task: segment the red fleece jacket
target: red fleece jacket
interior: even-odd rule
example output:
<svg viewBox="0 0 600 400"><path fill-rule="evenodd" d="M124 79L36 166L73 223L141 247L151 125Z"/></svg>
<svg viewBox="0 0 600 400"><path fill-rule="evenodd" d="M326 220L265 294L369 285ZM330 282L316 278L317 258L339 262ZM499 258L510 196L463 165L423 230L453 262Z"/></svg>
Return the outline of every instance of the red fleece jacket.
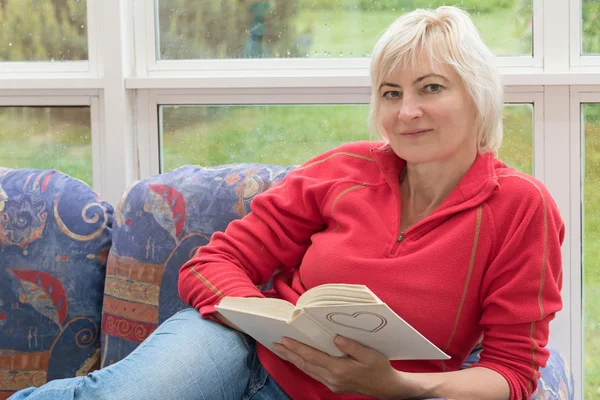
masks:
<svg viewBox="0 0 600 400"><path fill-rule="evenodd" d="M537 387L538 369L546 363L549 353L546 349L550 322L561 307L561 245L564 235L564 227L556 205L545 187L536 179L507 167L490 153L480 155L458 185L430 216L400 234L399 229L401 202L398 177L405 163L381 143L359 142L347 144L318 156L294 170L280 183L254 199L250 215L229 224L225 233L216 233L180 271L179 290L182 299L209 318L222 296L265 296L254 286L266 283L276 270L284 271L275 277L273 292L266 295L282 298L295 304L300 294L313 287L328 283L364 284L427 338L451 356L450 360L392 361L395 369L412 372L437 372L458 370L483 333L483 350L478 366L495 370L508 380L512 400L527 398ZM260 361L282 389L294 399L360 399L358 395L337 395L258 343L257 350Z"/></svg>

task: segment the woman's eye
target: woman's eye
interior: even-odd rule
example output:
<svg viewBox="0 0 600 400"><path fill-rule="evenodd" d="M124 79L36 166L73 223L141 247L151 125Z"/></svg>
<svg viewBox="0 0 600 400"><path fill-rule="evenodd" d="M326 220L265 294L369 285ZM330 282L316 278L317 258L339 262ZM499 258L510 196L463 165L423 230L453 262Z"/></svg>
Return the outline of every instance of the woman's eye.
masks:
<svg viewBox="0 0 600 400"><path fill-rule="evenodd" d="M397 98L401 96L401 93L398 91L386 91L383 95L384 98L389 99Z"/></svg>
<svg viewBox="0 0 600 400"><path fill-rule="evenodd" d="M438 84L428 84L424 88L427 93L436 93L440 92L443 88L443 86Z"/></svg>

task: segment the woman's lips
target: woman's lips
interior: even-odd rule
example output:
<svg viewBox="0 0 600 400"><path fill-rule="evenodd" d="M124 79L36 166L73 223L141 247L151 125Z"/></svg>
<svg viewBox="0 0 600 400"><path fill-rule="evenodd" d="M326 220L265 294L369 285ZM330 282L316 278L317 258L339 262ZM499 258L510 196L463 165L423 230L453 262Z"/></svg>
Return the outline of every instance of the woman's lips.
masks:
<svg viewBox="0 0 600 400"><path fill-rule="evenodd" d="M410 130L399 133L403 136L412 137L416 137L421 136L431 131L431 129L427 129L423 130Z"/></svg>

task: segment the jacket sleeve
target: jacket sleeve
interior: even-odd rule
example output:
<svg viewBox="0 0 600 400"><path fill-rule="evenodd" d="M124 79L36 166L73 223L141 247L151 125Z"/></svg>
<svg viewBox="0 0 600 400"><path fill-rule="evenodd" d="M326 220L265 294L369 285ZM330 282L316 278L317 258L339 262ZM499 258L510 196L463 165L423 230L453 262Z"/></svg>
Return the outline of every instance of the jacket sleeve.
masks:
<svg viewBox="0 0 600 400"><path fill-rule="evenodd" d="M562 307L561 289L562 283L562 259L560 247L564 238L564 226L555 203L545 188L537 181L525 179L526 185L519 184L519 189L508 204L499 205L493 210L496 235L496 255L489 265L483 279L480 295L483 312L481 320L484 336L480 362L471 366L489 368L501 374L509 383L512 400L528 398L536 389L540 366L544 367L550 354L546 347L549 335L549 323ZM509 178L522 183L522 178Z"/></svg>
<svg viewBox="0 0 600 400"><path fill-rule="evenodd" d="M310 243L313 234L324 229L325 225L321 211L321 205L330 185L330 181L320 166L327 157L325 153L291 172L278 184L255 198L252 203L252 212L241 219L232 221L224 232L216 232L206 246L200 248L192 259L181 267L178 284L179 294L182 300L200 311L205 318L216 311L214 307L223 296L252 297L264 297L256 286L267 282L276 270L288 270L299 265Z"/></svg>

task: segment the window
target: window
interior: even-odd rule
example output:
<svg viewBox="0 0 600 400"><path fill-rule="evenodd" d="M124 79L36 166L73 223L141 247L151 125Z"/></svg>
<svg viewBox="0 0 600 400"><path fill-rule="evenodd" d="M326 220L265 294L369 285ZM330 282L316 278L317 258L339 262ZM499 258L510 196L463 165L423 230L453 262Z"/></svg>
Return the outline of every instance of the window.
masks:
<svg viewBox="0 0 600 400"><path fill-rule="evenodd" d="M368 106L364 105L234 105L230 106L161 106L160 112L162 146L163 171L168 171L184 164L215 165L242 162L257 162L284 165L300 164L327 150L352 140L369 140L369 135L366 129L368 113Z"/></svg>
<svg viewBox="0 0 600 400"><path fill-rule="evenodd" d="M55 169L80 179L89 184L93 185L92 174L92 155L90 111L90 107L0 107L0 141L2 148L0 155L0 166L12 168Z"/></svg>
<svg viewBox="0 0 600 400"><path fill-rule="evenodd" d="M584 287L583 296L583 320L584 326L583 333L585 384L586 399L598 399L600 395L600 346L600 287L600 103L582 104L582 111L584 123L584 176L583 199L584 209L583 232L583 283Z"/></svg>
<svg viewBox="0 0 600 400"><path fill-rule="evenodd" d="M65 61L88 60L86 0L2 0L0 6L0 61Z"/></svg>
<svg viewBox="0 0 600 400"><path fill-rule="evenodd" d="M401 14L415 8L435 7L458 3L441 0L281 0L240 2L228 0L215 0L198 5L195 0L158 0L157 14L158 28L158 60L242 58L337 58L368 57L379 34ZM486 42L497 55L532 55L532 0L462 0L461 5L472 13L474 22Z"/></svg>
<svg viewBox="0 0 600 400"><path fill-rule="evenodd" d="M299 164L327 150L349 141L364 140L378 140L375 134L369 134L367 129L368 105L188 105L184 106L163 106L159 107L162 145L161 151L162 171L169 171L184 164L215 165L243 162L256 162L283 165ZM533 104L510 104L505 107L504 116L505 135L500 157L511 166L527 173L532 173L533 151Z"/></svg>
<svg viewBox="0 0 600 400"><path fill-rule="evenodd" d="M600 3L595 0L582 0L582 54L600 54L600 21L597 16L600 15Z"/></svg>
<svg viewBox="0 0 600 400"><path fill-rule="evenodd" d="M512 167L522 172L533 174L533 159L534 155L533 142L533 135L534 129L533 120L533 104L506 104L503 115L504 133L503 143L499 152L499 158Z"/></svg>
<svg viewBox="0 0 600 400"><path fill-rule="evenodd" d="M208 1L180 0L0 0L0 161L0 167L56 168L94 185L100 196L116 207L125 188L135 181L187 163L209 165L237 162L267 162L295 165L326 149L348 140L370 139L367 129L367 105L369 96L368 57L380 32L399 15L420 6L460 5L470 13L483 38L496 55L507 93L504 114L505 138L499 156L511 166L542 179L556 200L565 222L563 309L554 320L549 344L563 352L575 374L577 400L600 399L598 363L600 346L597 342L600 303L595 248L600 247L595 226L596 175L594 150L597 107L600 102L600 6L597 0L215 0Z"/></svg>

